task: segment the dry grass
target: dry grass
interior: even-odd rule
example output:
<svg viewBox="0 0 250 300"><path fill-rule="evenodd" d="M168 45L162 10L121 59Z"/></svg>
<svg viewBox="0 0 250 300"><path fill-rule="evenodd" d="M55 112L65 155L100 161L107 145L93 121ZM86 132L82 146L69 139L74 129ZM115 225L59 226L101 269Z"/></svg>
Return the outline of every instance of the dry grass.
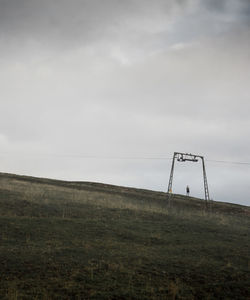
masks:
<svg viewBox="0 0 250 300"><path fill-rule="evenodd" d="M90 183L73 183L0 174L0 291L0 299L219 299L243 299L250 292L247 283L249 279L249 235L250 221L248 215L249 208L235 205L213 203L212 211L204 211L204 201L173 194L170 202L167 194L156 192Z"/></svg>

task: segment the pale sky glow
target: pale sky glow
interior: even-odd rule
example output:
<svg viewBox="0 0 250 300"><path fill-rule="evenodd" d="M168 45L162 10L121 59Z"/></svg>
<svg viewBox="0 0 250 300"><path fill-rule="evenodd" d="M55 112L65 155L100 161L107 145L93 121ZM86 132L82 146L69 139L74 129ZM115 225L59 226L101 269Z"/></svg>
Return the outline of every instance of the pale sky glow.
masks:
<svg viewBox="0 0 250 300"><path fill-rule="evenodd" d="M0 0L0 156L1 172L5 172L70 180L94 181L166 191L171 164L171 160L144 160L135 158L172 157L174 150L203 155L209 160L241 161L250 162L250 50L250 2L246 0L182 0L178 1L170 0L70 0ZM211 162L206 163L211 197L216 200L250 205L250 165L236 165ZM184 193L186 184L190 186L192 195L203 197L201 164L177 165L174 181L173 192ZM130 158L135 159L108 159L106 158Z"/></svg>

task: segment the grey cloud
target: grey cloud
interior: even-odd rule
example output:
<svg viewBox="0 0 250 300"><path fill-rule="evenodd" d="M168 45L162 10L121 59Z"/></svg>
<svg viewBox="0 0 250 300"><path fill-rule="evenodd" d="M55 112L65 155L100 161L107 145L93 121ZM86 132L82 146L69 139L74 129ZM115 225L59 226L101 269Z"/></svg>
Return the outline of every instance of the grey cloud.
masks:
<svg viewBox="0 0 250 300"><path fill-rule="evenodd" d="M216 13L228 13L236 15L238 15L238 17L241 17L249 13L250 4L248 0L240 0L236 1L232 0L223 0L219 1L213 0L209 0L205 1L200 1L201 4L208 10L210 10Z"/></svg>
<svg viewBox="0 0 250 300"><path fill-rule="evenodd" d="M37 59L49 57L62 53L67 54L67 52L80 47L95 48L106 48L109 52L114 48L123 48L123 51L130 53L138 51L138 55L144 55L145 51L149 53L155 50L160 41L156 36L158 32L164 32L173 18L172 13L180 10L187 5L188 1L168 1L160 0L152 2L148 0L140 1L131 0L123 1L108 0L104 2L97 0L92 1L88 0L82 1L74 0L69 2L65 0L61 1L18 0L0 0L0 42L1 59L5 59L9 57L19 60L28 59Z"/></svg>
<svg viewBox="0 0 250 300"><path fill-rule="evenodd" d="M159 13L162 8L166 7L165 11L169 11L174 2L157 1L155 4L150 1L136 1L132 0L122 1L107 0L104 3L98 0L88 0L82 1L74 0L69 2L65 0L43 1L35 0L31 1L27 0L1 0L0 5L0 21L1 35L17 36L36 39L43 38L48 38L52 43L54 38L55 42L70 39L71 43L79 39L83 42L91 38L91 35L101 37L107 28L115 30L116 26L120 27L127 19L133 19L133 16L145 18L145 14L150 14Z"/></svg>
<svg viewBox="0 0 250 300"><path fill-rule="evenodd" d="M213 0L207 0L209 1L204 1L204 6L208 8L208 9L216 12L221 11L225 11L227 2L229 1L227 0L223 0L219 1Z"/></svg>
<svg viewBox="0 0 250 300"><path fill-rule="evenodd" d="M200 36L202 31L210 32L225 27L224 31L233 24L242 22L239 17L249 11L249 5L243 1L237 1L238 4L229 9L235 1L200 1L200 5L194 5L195 1L165 1L161 0L155 1L141 1L132 0L122 1L108 0L103 3L99 0L72 1L60 0L49 1L29 0L0 0L0 37L2 37L2 47L7 42L7 46L14 48L16 46L20 49L27 47L49 48L58 47L66 49L82 45L86 46L92 43L106 43L110 42L124 46L124 42L133 43L139 48L141 44L136 44L137 39L144 44L147 39L160 45L159 34L163 33L162 39L176 42L189 39L191 37ZM203 2L212 13L205 12L201 9ZM171 35L170 22L175 27L175 34ZM140 39L140 34L145 34L144 42ZM235 20L227 19L229 15L234 15ZM178 22L173 21L177 16Z"/></svg>

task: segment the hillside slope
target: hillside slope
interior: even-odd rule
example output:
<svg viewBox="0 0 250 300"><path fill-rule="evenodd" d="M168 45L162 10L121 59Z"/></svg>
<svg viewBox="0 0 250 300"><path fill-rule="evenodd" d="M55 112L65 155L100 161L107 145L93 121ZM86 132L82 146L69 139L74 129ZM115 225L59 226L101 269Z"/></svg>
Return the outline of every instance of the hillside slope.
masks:
<svg viewBox="0 0 250 300"><path fill-rule="evenodd" d="M170 197L166 193L87 182L69 182L0 173L0 227L1 231L0 242L0 293L1 299L221 299L247 299L250 294L249 285L249 261L250 211L249 207L225 203L213 202L206 211L204 201L196 198L174 195Z"/></svg>

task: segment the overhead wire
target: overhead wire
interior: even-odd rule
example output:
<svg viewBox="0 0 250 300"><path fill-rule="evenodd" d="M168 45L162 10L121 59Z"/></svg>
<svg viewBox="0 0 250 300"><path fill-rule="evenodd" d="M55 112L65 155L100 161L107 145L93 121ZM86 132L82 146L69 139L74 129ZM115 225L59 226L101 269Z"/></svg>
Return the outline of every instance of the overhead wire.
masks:
<svg viewBox="0 0 250 300"><path fill-rule="evenodd" d="M206 160L206 162L213 162L218 163L231 164L246 165L250 165L250 162L244 162L236 161L232 161L216 160Z"/></svg>
<svg viewBox="0 0 250 300"><path fill-rule="evenodd" d="M98 159L117 160L170 160L173 158L169 157L159 157L133 156L112 156L98 155L94 155L74 154L69 154L49 153L35 153L37 154L31 153L0 153L0 155L8 155L27 156L40 156L55 157L64 158L62 157L69 158L75 158Z"/></svg>
<svg viewBox="0 0 250 300"><path fill-rule="evenodd" d="M94 159L98 159L103 160L101 159L108 160L171 160L174 158L170 157L163 157L143 156L110 156L94 155L74 154L69 154L49 153L35 153L37 154L31 153L0 153L0 155L7 155L28 156L45 156L49 157L68 158L73 158ZM205 159L206 162L220 163L225 164L248 165L250 165L250 162L244 161L239 161L221 160L209 159Z"/></svg>

